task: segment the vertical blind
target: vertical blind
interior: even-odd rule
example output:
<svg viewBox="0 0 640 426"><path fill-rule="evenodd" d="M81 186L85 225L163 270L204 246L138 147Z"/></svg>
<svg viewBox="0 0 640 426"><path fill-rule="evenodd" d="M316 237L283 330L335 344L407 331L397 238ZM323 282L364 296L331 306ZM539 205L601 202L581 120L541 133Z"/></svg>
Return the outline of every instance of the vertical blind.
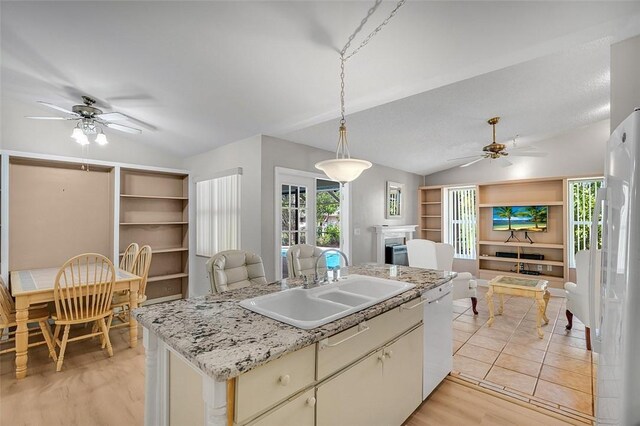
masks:
<svg viewBox="0 0 640 426"><path fill-rule="evenodd" d="M597 191L603 184L603 179L580 179L580 180L569 180L569 248L569 267L575 267L575 253L581 250L589 250L590 242L591 226ZM598 228L598 248L601 248L602 219L600 216Z"/></svg>
<svg viewBox="0 0 640 426"><path fill-rule="evenodd" d="M446 242L454 246L454 257L465 259L475 259L476 255L476 192L475 187L458 187L456 188L448 188L447 217L447 230L445 236Z"/></svg>
<svg viewBox="0 0 640 426"><path fill-rule="evenodd" d="M196 254L209 257L221 251L227 250L238 249L240 244L240 173L229 175L196 183L196 193L197 197L196 208Z"/></svg>

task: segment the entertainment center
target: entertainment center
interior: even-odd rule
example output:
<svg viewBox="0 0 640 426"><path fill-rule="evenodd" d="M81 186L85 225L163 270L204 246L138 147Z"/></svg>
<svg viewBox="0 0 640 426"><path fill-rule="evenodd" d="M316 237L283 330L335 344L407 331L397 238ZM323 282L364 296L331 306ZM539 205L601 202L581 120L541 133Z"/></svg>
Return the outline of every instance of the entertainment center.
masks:
<svg viewBox="0 0 640 426"><path fill-rule="evenodd" d="M475 186L476 190L477 255L475 275L481 279L491 280L499 275L519 277L533 275L537 278L549 281L549 287L561 289L568 278L567 255L567 178L546 178L481 184ZM419 238L445 242L446 218L447 214L444 201L447 195L447 186L424 186L419 188L420 218ZM500 211L507 226L494 226L494 213ZM531 220L525 217L525 212L534 213L532 208L544 209L540 216ZM511 217L513 221L511 228L507 217ZM508 215L509 207L515 216Z"/></svg>

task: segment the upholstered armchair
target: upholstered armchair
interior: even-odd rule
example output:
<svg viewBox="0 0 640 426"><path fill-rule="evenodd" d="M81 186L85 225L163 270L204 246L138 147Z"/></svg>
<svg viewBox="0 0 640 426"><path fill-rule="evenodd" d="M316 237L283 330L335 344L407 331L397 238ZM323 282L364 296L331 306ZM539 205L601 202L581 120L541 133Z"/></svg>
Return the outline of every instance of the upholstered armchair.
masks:
<svg viewBox="0 0 640 426"><path fill-rule="evenodd" d="M589 312L589 295L588 291L589 281L590 255L590 250L577 251L575 256L576 270L576 283L570 282L566 282L564 286L566 295L566 315L568 323L566 329L571 330L573 326L573 317L576 316L585 326L585 337L587 350L591 350ZM600 277L601 254L601 250L597 250L596 254L595 277ZM594 291L599 292L599 280L596 280L596 286Z"/></svg>
<svg viewBox="0 0 640 426"><path fill-rule="evenodd" d="M208 275L209 273L212 293L220 293L245 287L255 284L267 284L263 265L261 257L251 252L240 250L231 250L218 253L209 259L206 264Z"/></svg>
<svg viewBox="0 0 640 426"><path fill-rule="evenodd" d="M305 244L299 244L290 246L287 253L287 263L289 275L291 277L299 277L303 275L315 274L315 265L318 258L321 257L323 250L318 247ZM325 259L321 259L318 263L319 268L326 268L326 263Z"/></svg>
<svg viewBox="0 0 640 426"><path fill-rule="evenodd" d="M407 242L407 246L409 266L430 269L452 271L452 267L454 254L454 249L452 245L444 243L436 243L432 241L419 239L414 239ZM469 272L459 272L457 276L453 281L453 293L452 295L454 300L467 298L471 299L473 312L477 315L477 283Z"/></svg>

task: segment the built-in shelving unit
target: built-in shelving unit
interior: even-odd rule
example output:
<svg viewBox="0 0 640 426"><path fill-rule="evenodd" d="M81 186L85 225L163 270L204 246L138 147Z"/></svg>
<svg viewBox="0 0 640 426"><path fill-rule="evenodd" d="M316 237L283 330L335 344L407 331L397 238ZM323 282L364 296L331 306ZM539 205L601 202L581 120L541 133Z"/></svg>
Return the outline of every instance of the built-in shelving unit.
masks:
<svg viewBox="0 0 640 426"><path fill-rule="evenodd" d="M120 176L120 216L119 245L120 257L130 242L136 242L141 246L147 244L151 246L153 254L146 293L150 303L179 299L187 296L188 286L189 232L189 188L188 175L146 171L122 168Z"/></svg>
<svg viewBox="0 0 640 426"><path fill-rule="evenodd" d="M568 274L566 251L566 190L567 186L566 179L559 178L495 183L478 186L478 257L478 276L482 279L491 279L498 275L528 277L548 280L551 287L562 288ZM514 234L520 241L506 241L510 234L504 231L493 230L493 207L502 207L504 206L548 206L548 223L546 232L529 232L528 234L534 242L526 241L523 231L518 231ZM541 260L523 258L527 254L544 256ZM509 253L512 257L498 257L497 252ZM541 275L526 275L521 271L533 271Z"/></svg>
<svg viewBox="0 0 640 426"><path fill-rule="evenodd" d="M419 207L419 219L418 238L426 239L437 242L443 242L442 227L442 220L443 190L441 186L423 186L418 189Z"/></svg>

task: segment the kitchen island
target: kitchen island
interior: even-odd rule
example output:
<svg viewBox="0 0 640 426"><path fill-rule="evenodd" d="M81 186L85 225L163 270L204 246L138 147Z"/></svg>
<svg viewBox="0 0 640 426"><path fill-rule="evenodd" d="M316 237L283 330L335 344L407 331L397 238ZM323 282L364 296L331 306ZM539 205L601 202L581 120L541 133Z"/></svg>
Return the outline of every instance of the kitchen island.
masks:
<svg viewBox="0 0 640 426"><path fill-rule="evenodd" d="M215 425L272 424L356 424L371 416L371 410L360 410L359 406L390 406L375 418L382 424L404 420L426 397L423 385L435 379L427 377L429 360L426 353L439 334L438 350L442 350L442 336L449 339L447 351L451 357L451 313L451 296L437 300L435 292L446 289L455 273L397 266L397 276L390 276L390 265L364 265L349 268L349 275L364 275L412 283L415 287L387 300L340 319L310 330L299 329L242 308L239 301L301 285L301 280L293 279L262 286L254 286L217 295L210 295L140 308L133 313L144 329L144 342L146 353L145 425L197 424ZM426 317L431 300L441 306L438 321Z"/></svg>

